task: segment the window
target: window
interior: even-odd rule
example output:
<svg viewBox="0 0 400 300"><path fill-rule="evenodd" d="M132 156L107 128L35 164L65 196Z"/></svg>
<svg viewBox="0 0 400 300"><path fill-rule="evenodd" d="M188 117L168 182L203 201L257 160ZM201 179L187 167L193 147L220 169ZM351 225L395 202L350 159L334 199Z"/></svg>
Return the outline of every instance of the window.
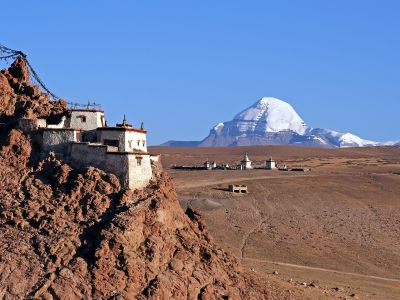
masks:
<svg viewBox="0 0 400 300"><path fill-rule="evenodd" d="M82 115L81 115L76 118L80 118L82 123L86 123L86 119L87 121L86 116Z"/></svg>
<svg viewBox="0 0 400 300"><path fill-rule="evenodd" d="M128 142L129 148L132 148L132 141L130 139Z"/></svg>
<svg viewBox="0 0 400 300"><path fill-rule="evenodd" d="M137 166L141 166L142 164L142 157L138 157L136 158L137 162Z"/></svg>
<svg viewBox="0 0 400 300"><path fill-rule="evenodd" d="M143 147L145 147L145 143L146 143L144 139L142 142Z"/></svg>
<svg viewBox="0 0 400 300"><path fill-rule="evenodd" d="M104 145L113 146L118 147L119 145L119 140L104 139L103 142Z"/></svg>
<svg viewBox="0 0 400 300"><path fill-rule="evenodd" d="M137 146L140 147L140 140L137 140Z"/></svg>

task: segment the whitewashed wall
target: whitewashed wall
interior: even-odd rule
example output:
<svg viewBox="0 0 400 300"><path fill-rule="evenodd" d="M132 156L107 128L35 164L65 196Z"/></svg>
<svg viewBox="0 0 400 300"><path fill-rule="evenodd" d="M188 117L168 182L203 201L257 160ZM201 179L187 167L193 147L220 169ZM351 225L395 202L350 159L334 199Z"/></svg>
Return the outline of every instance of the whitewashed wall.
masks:
<svg viewBox="0 0 400 300"><path fill-rule="evenodd" d="M143 187L147 185L152 177L152 170L151 166L150 155L139 155L129 154L129 184L131 189ZM137 166L137 160L140 156L141 160L141 166Z"/></svg>
<svg viewBox="0 0 400 300"><path fill-rule="evenodd" d="M122 187L129 189L139 189L145 187L149 182L152 176L152 172L150 160L150 155L144 155L136 156L135 154L112 152L107 152L107 147L103 145L93 145L85 143L73 143L71 147L71 156L70 163L77 168L83 168L91 166L101 169L101 170L115 174L120 180ZM141 157L142 159L140 167L137 164L137 157Z"/></svg>
<svg viewBox="0 0 400 300"><path fill-rule="evenodd" d="M76 130L48 129L43 130L43 134L42 147L44 154L50 151L54 151L60 153L64 155L68 154L69 148L71 142L78 142L78 132L80 132Z"/></svg>
<svg viewBox="0 0 400 300"><path fill-rule="evenodd" d="M80 129L87 130L87 131L96 129L105 125L103 124L104 118L104 113L100 111L94 111L76 110L72 110L71 112L71 116L68 124L70 128ZM86 117L86 122L82 122L82 116Z"/></svg>
<svg viewBox="0 0 400 300"><path fill-rule="evenodd" d="M147 152L147 144L146 133L133 131L127 131L125 136L124 139L124 146L125 150L123 151L132 151L136 149L142 151Z"/></svg>
<svg viewBox="0 0 400 300"><path fill-rule="evenodd" d="M131 152L135 150L139 150L147 153L147 144L146 133L142 132L133 131L125 130L117 130L113 129L107 130L108 129L103 129L98 131L98 141L102 143L107 139L110 140L119 140L119 152Z"/></svg>

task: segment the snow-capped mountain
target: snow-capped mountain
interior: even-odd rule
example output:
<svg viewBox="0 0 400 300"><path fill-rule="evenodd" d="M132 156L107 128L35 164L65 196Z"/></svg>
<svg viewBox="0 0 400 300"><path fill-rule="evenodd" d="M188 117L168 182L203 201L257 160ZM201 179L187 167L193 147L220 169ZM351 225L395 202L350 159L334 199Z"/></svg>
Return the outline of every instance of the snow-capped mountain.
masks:
<svg viewBox="0 0 400 300"><path fill-rule="evenodd" d="M261 99L251 106L235 116L232 122L222 123L225 126L229 126L233 129L237 129L239 134L251 132L257 134L263 134L269 132L291 131L301 135L308 131L308 127L289 103L274 98L266 97Z"/></svg>
<svg viewBox="0 0 400 300"><path fill-rule="evenodd" d="M341 133L328 129L312 128L307 125L290 104L278 99L270 97L264 97L235 116L232 120L218 124L210 130L210 134L202 141L192 145L207 147L236 146L261 145L295 145L315 147L333 148L344 147L358 147L386 145L380 143L363 139L350 133ZM180 146L182 142L169 141L163 145Z"/></svg>

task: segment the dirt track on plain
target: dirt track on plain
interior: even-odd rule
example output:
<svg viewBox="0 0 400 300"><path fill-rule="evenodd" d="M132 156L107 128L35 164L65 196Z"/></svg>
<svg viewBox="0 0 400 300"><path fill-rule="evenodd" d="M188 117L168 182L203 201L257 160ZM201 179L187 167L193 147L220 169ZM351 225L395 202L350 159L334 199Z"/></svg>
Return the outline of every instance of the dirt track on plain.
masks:
<svg viewBox="0 0 400 300"><path fill-rule="evenodd" d="M284 162L290 167L301 166L310 167L312 172L300 173L259 170L239 171L170 171L175 181L182 206L190 205L204 214L208 228L221 245L228 248L250 268L261 274L271 274L274 270L281 275L275 276L285 281L293 280L293 284L297 285L314 280L319 281L319 285L324 291L342 290L349 295L356 294L362 299L398 299L400 294L400 179L400 149L392 147L353 149L310 149L298 147L248 147L205 149L172 148L165 150L167 156L163 158L163 165L201 163L207 159L222 162L234 163L240 161L245 150L259 167L271 155L276 159ZM229 193L226 186L231 183L242 183L248 186L250 194L240 195ZM158 148L153 151L163 153L163 149Z"/></svg>

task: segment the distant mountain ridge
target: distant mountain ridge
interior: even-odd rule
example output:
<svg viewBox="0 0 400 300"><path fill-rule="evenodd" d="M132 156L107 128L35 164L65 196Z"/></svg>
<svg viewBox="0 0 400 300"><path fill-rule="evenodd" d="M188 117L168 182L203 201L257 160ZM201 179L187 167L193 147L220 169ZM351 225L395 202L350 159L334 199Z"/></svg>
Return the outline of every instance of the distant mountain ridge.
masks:
<svg viewBox="0 0 400 300"><path fill-rule="evenodd" d="M272 97L264 97L238 114L230 121L220 123L211 129L209 135L201 141L197 142L169 141L163 144L163 146L213 147L236 146L267 145L293 145L313 147L334 148L375 146L394 145L400 142L395 142L381 143L363 139L351 133L341 133L329 129L313 128L309 127L289 103Z"/></svg>

